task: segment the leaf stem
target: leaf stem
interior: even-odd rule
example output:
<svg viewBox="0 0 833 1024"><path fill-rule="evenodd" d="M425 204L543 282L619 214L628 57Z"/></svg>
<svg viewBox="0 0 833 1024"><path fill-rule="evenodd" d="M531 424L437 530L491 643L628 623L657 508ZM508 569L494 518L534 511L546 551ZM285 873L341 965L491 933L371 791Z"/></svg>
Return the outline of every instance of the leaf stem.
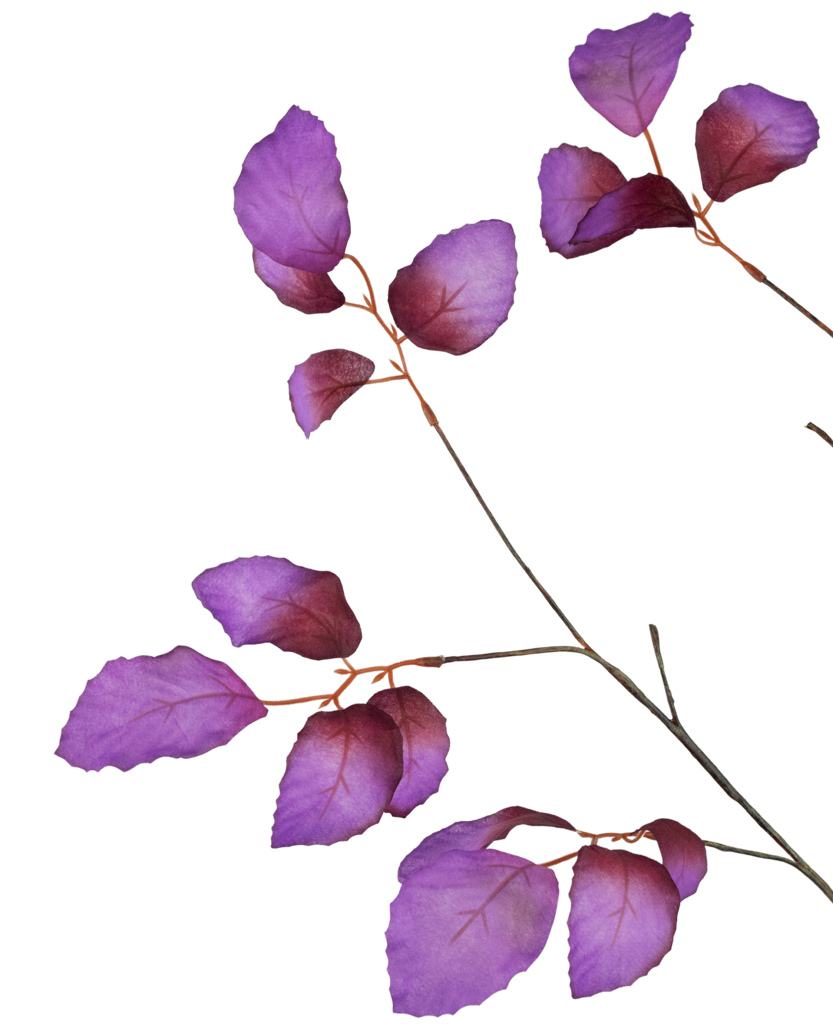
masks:
<svg viewBox="0 0 833 1024"><path fill-rule="evenodd" d="M646 127L643 133L648 143L656 168L658 176L664 177L658 157L656 149L649 131Z"/></svg>

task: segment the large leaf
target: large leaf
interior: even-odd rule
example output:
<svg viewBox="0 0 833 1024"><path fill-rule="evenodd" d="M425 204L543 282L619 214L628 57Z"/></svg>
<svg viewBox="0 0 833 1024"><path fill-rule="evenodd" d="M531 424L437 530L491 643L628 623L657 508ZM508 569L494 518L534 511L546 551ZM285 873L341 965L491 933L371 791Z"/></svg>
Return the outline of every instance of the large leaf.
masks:
<svg viewBox="0 0 833 1024"><path fill-rule="evenodd" d="M688 14L678 13L670 17L655 13L645 20L618 30L596 29L589 34L585 43L576 47L569 61L570 74L574 84L585 100L612 124L626 134L635 137L645 131L651 123L676 74L679 61L691 33L692 24Z"/></svg>
<svg viewBox="0 0 833 1024"><path fill-rule="evenodd" d="M393 1011L418 1016L454 1013L463 1006L478 1004L507 985L517 973L527 970L543 950L551 929L558 901L558 882L553 872L516 856L493 850L461 851L448 851L431 864L408 877L392 905L387 947Z"/></svg>
<svg viewBox="0 0 833 1024"><path fill-rule="evenodd" d="M499 220L490 220L467 225L435 238L429 246L419 252L410 265L399 270L389 288L388 303L395 322L402 332L418 347L460 355L475 349L486 341L507 318L514 300L517 260L514 231L509 224Z"/></svg>
<svg viewBox="0 0 833 1024"><path fill-rule="evenodd" d="M400 731L390 717L377 708L359 703L339 711L315 713L306 721L287 760L287 768L280 785L271 843L274 848L296 845L329 845L358 835L380 820L402 776L402 740Z"/></svg>
<svg viewBox="0 0 833 1024"><path fill-rule="evenodd" d="M361 642L361 627L345 598L340 578L332 572L315 570L296 565L287 559L268 556L254 556L234 560L206 570L194 580L192 586L198 598L221 624L235 646L270 642L279 648L315 660L350 656Z"/></svg>
<svg viewBox="0 0 833 1024"><path fill-rule="evenodd" d="M817 144L819 137L819 125L807 103L780 96L754 84L724 89L716 101L704 111L697 123L695 142L704 190L713 201L722 202L743 190L772 180L784 170L803 164Z"/></svg>
<svg viewBox="0 0 833 1024"><path fill-rule="evenodd" d="M61 734L56 753L74 766L96 771L109 765L126 771L143 762L151 762L162 756L190 758L226 743L249 724L265 716L268 711L248 687L226 664L208 658L186 646L179 646L164 655L121 658L107 662L101 672L87 683Z"/></svg>
<svg viewBox="0 0 833 1024"><path fill-rule="evenodd" d="M340 179L341 167L336 155L335 141L322 122L312 114L293 105L280 121L273 132L254 145L246 157L234 188L235 198L234 209L241 227L254 248L278 263L315 274L328 273L343 259L350 231L347 201Z"/></svg>
<svg viewBox="0 0 833 1024"><path fill-rule="evenodd" d="M680 901L680 893L665 867L653 860L627 851L612 851L595 846L581 848L576 861L570 893L571 908L568 922L570 951L569 956L571 989L574 999L629 985L659 964L672 945Z"/></svg>

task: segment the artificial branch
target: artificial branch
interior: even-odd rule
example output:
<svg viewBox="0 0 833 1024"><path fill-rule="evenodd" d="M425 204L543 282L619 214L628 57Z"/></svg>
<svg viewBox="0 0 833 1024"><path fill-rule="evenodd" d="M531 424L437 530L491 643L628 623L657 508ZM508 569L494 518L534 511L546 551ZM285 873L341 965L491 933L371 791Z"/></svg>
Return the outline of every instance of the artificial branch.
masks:
<svg viewBox="0 0 833 1024"><path fill-rule="evenodd" d="M812 430L825 440L829 444L833 447L833 438L824 430L810 421L806 426L806 428Z"/></svg>

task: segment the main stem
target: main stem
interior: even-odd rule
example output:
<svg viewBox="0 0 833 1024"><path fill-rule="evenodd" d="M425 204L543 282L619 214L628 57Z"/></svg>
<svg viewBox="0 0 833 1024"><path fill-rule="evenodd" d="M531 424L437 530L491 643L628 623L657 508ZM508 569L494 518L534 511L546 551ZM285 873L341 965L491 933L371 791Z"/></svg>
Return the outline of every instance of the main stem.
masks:
<svg viewBox="0 0 833 1024"><path fill-rule="evenodd" d="M536 572L511 539L438 419L431 427L461 479L507 553L559 622L581 647L572 651L590 659L610 679L655 720L711 780L725 798L738 806L761 833L792 858L791 865L833 905L833 888L821 872L804 856L731 779L682 723L671 718L661 709L656 700L626 672L592 647L562 605L540 580ZM483 659L484 654L456 654L446 658L447 662L464 662Z"/></svg>

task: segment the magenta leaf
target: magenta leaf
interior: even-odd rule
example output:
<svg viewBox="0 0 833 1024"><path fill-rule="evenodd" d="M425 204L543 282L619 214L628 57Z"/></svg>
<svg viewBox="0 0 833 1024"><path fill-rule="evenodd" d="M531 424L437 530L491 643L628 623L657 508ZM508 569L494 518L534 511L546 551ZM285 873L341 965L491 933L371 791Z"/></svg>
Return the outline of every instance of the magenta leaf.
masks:
<svg viewBox="0 0 833 1024"><path fill-rule="evenodd" d="M634 229L627 229L574 245L569 244L580 221L602 196L626 184L626 179L617 166L605 156L586 147L577 147L564 143L543 156L538 180L542 196L541 230L549 250L570 258L594 252L608 246L632 233Z"/></svg>
<svg viewBox="0 0 833 1024"><path fill-rule="evenodd" d="M608 236L618 234L620 238L638 229L668 227L695 227L694 217L681 192L668 178L649 174L629 180L624 186L604 195L588 212L580 222L571 240L572 244L583 242L595 242Z"/></svg>
<svg viewBox="0 0 833 1024"><path fill-rule="evenodd" d="M401 862L398 873L399 882L403 882L417 871L432 864L443 854L452 850L472 851L482 849L494 842L505 838L514 827L522 825L557 827L575 831L574 827L561 817L516 806L512 806L475 820L457 822L428 836Z"/></svg>
<svg viewBox="0 0 833 1024"><path fill-rule="evenodd" d="M291 405L297 421L307 438L326 420L331 419L337 409L363 386L374 372L375 366L371 360L358 353L342 349L335 349L316 353L295 368L288 382Z"/></svg>
<svg viewBox="0 0 833 1024"><path fill-rule="evenodd" d="M345 300L343 293L337 288L327 274L316 274L282 265L269 258L266 254L254 248L253 253L254 268L257 275L274 293L281 303L307 314L328 313L340 308Z"/></svg>
<svg viewBox="0 0 833 1024"><path fill-rule="evenodd" d="M287 559L268 556L254 556L237 559L206 570L193 581L193 589L201 602L221 624L235 646L263 643L271 643L283 650L314 660L347 657L355 651L361 640L361 627L345 599L341 581L335 573L297 566Z"/></svg>
<svg viewBox="0 0 833 1024"><path fill-rule="evenodd" d="M612 851L595 846L581 848L576 861L570 893L571 907L568 923L570 952L569 956L571 989L574 999L629 985L659 964L672 945L680 901L680 893L665 867L653 860L627 851Z"/></svg>
<svg viewBox="0 0 833 1024"><path fill-rule="evenodd" d="M56 753L75 767L96 771L110 765L125 771L163 756L191 758L225 744L249 724L265 716L268 711L248 687L226 664L208 658L188 647L179 646L164 655L121 658L107 662L101 672L88 682L63 729Z"/></svg>
<svg viewBox="0 0 833 1024"><path fill-rule="evenodd" d="M485 342L507 318L514 300L517 260L514 231L509 224L499 220L489 220L467 225L435 238L431 244L417 254L412 264L399 270L389 288L388 303L395 322L401 331L418 347L460 355L473 350Z"/></svg>
<svg viewBox="0 0 833 1024"><path fill-rule="evenodd" d="M695 143L704 189L713 201L722 202L743 190L772 180L783 171L803 164L817 144L819 137L818 123L808 105L773 93L760 86L750 84L723 90L716 101L704 111L697 123Z"/></svg>
<svg viewBox="0 0 833 1024"><path fill-rule="evenodd" d="M407 878L391 907L391 922L386 934L393 1011L418 1016L454 1013L463 1006L479 1004L502 988L517 974L528 969L542 951L550 933L558 901L558 882L552 871L515 856L497 850L451 851Z"/></svg>
<svg viewBox="0 0 833 1024"><path fill-rule="evenodd" d="M569 60L570 74L574 84L587 103L625 134L635 137L643 133L651 123L676 74L679 60L691 35L692 22L687 14L678 13L670 17L655 13L645 20L618 30L596 29L589 34L585 43L576 47Z"/></svg>
<svg viewBox="0 0 833 1024"><path fill-rule="evenodd" d="M427 697L408 685L380 691L370 698L369 705L379 708L390 716L399 728L403 738L403 771L402 778L386 810L394 816L404 817L438 791L441 782L448 770L446 759L450 745L445 718Z"/></svg>
<svg viewBox="0 0 833 1024"><path fill-rule="evenodd" d="M297 845L327 845L346 840L365 831L380 820L402 776L402 737L394 721L380 709L359 703L343 710L314 713L304 725L288 758L277 801L271 845L275 848Z"/></svg>
<svg viewBox="0 0 833 1024"><path fill-rule="evenodd" d="M316 274L324 274L332 270L343 258L350 233L347 199L340 181L341 170L333 137L318 118L294 105L280 121L273 132L252 147L245 159L235 187L235 212L243 232L255 248L279 264Z"/></svg>
<svg viewBox="0 0 833 1024"><path fill-rule="evenodd" d="M694 832L673 819L661 818L642 826L640 830L649 830L658 842L663 864L678 888L681 900L686 898L696 892L700 882L707 872L707 863L706 848L702 840Z"/></svg>

